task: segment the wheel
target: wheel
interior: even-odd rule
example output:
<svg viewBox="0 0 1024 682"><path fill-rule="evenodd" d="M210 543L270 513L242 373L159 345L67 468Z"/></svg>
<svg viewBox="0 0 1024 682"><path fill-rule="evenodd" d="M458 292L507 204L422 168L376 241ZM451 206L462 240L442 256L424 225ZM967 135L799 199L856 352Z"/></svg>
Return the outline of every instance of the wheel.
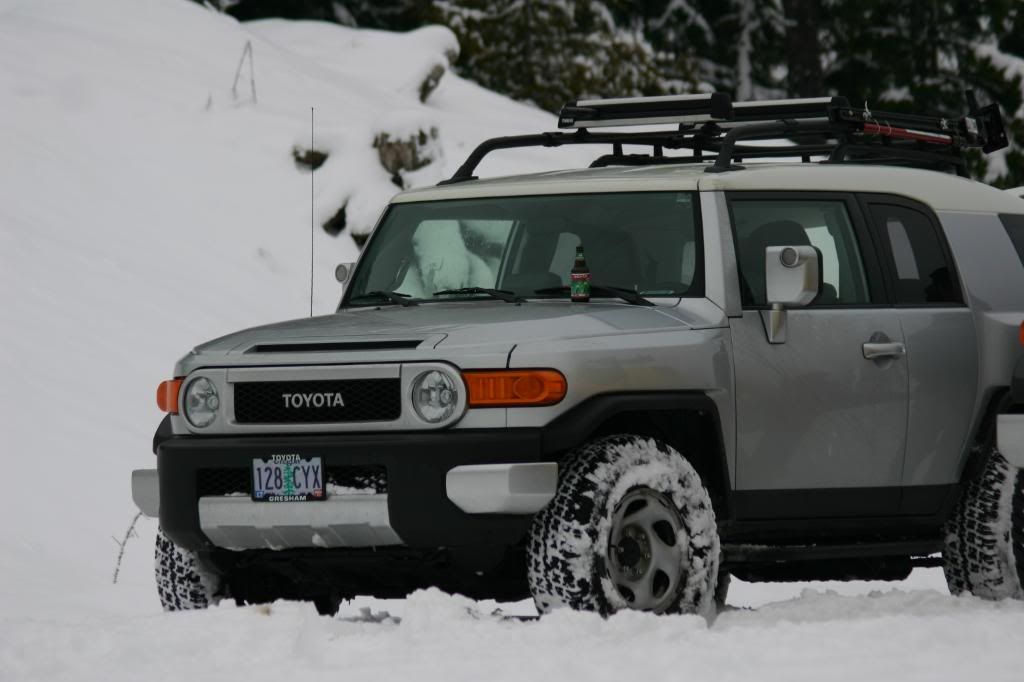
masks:
<svg viewBox="0 0 1024 682"><path fill-rule="evenodd" d="M693 467L673 448L657 440L629 435L615 435L592 442L572 453L561 473L555 497L534 519L528 541L528 581L537 608L542 614L563 606L607 615L625 608L662 613L696 613L708 616L713 612L719 557L719 540L710 498Z"/></svg>
<svg viewBox="0 0 1024 682"><path fill-rule="evenodd" d="M945 547L943 554L944 572L950 592L955 595L966 593L992 600L1011 598L1024 599L1024 492L1024 471L1010 465L1000 453L993 449L989 453L982 475L968 485L946 527Z"/></svg>
<svg viewBox="0 0 1024 682"><path fill-rule="evenodd" d="M193 552L178 547L165 535L162 529L158 529L155 546L155 571L158 595L165 611L178 611L204 609L219 602L218 592L220 581L218 577L203 569Z"/></svg>

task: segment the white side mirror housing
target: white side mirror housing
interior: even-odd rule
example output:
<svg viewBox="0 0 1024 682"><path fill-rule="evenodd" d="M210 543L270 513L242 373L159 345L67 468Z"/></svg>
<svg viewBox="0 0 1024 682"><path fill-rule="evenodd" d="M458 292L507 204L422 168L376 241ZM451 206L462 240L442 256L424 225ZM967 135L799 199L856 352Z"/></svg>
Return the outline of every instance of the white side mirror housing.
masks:
<svg viewBox="0 0 1024 682"><path fill-rule="evenodd" d="M821 290L822 283L819 252L814 246L771 246L766 248L766 286L767 302L773 306L778 305L785 307L802 307L811 303Z"/></svg>
<svg viewBox="0 0 1024 682"><path fill-rule="evenodd" d="M772 309L761 312L769 344L785 343L787 332L786 307L801 307L809 305L819 293L822 287L821 257L818 249L812 246L768 246L765 251L766 298Z"/></svg>

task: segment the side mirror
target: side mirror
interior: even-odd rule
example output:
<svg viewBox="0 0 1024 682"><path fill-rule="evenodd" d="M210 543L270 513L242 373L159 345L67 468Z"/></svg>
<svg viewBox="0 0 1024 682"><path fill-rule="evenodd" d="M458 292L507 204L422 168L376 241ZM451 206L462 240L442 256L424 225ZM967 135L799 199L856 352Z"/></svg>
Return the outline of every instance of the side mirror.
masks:
<svg viewBox="0 0 1024 682"><path fill-rule="evenodd" d="M784 343L786 339L786 308L803 307L811 303L819 293L822 287L821 258L819 250L812 246L769 246L765 251L766 298L772 309L762 314L769 343Z"/></svg>
<svg viewBox="0 0 1024 682"><path fill-rule="evenodd" d="M355 265L355 263L341 263L336 266L335 273L335 277L338 282L344 284L350 278Z"/></svg>

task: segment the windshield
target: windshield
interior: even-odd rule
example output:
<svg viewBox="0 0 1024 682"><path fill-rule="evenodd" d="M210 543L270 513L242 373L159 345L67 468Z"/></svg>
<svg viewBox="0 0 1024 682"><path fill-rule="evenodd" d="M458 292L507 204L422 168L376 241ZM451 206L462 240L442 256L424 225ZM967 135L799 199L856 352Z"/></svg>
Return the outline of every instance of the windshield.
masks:
<svg viewBox="0 0 1024 682"><path fill-rule="evenodd" d="M526 298L568 296L558 288L568 286L577 248L582 245L593 285L626 289L650 297L704 296L703 260L694 192L648 192L488 198L397 204L391 207L367 247L346 299L367 305L367 293L389 292L418 299L451 301L451 297L433 298L435 293L474 287L504 290Z"/></svg>

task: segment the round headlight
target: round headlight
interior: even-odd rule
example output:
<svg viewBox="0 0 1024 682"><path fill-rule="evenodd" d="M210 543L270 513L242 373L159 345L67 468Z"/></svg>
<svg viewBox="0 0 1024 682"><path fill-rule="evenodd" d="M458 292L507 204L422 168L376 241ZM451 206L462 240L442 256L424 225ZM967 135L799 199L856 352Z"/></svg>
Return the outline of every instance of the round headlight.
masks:
<svg viewBox="0 0 1024 682"><path fill-rule="evenodd" d="M219 405L219 397L213 383L205 377L200 377L191 381L187 387L184 402L184 414L189 423L194 427L201 428L208 426L215 420Z"/></svg>
<svg viewBox="0 0 1024 682"><path fill-rule="evenodd" d="M457 385L454 378L446 372L435 370L430 370L419 375L413 382L412 401L416 413L426 422L435 424L449 419L455 411L459 397Z"/></svg>

